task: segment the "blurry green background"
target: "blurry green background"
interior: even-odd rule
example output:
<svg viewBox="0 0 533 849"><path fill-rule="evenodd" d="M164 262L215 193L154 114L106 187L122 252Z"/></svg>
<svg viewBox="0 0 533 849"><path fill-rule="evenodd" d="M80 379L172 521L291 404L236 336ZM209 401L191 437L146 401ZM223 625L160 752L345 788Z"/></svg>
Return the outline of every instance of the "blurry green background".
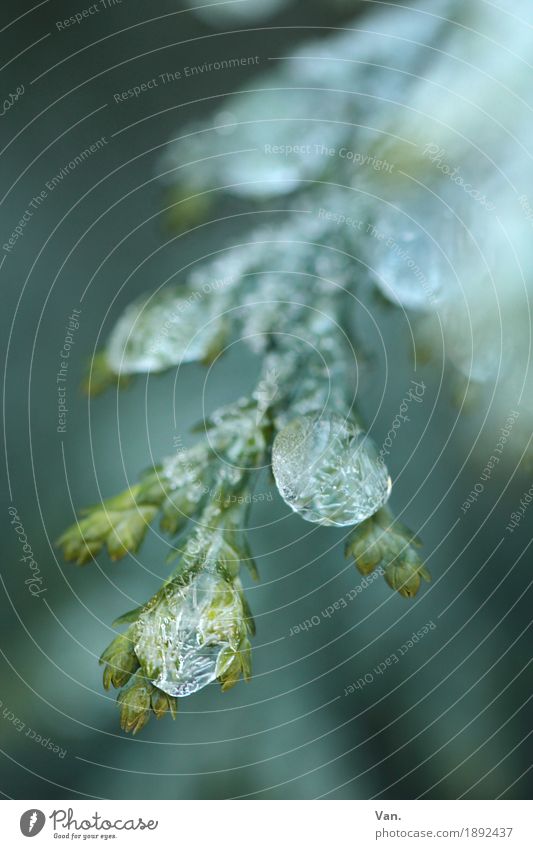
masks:
<svg viewBox="0 0 533 849"><path fill-rule="evenodd" d="M223 695L213 686L184 701L177 721L151 722L137 739L119 732L113 693L103 691L97 657L111 639L111 621L151 595L165 573L165 542L152 532L138 558L79 569L63 564L52 544L78 508L123 489L151 460L172 452L176 436L190 443L189 428L207 411L251 389L259 364L239 345L208 374L198 365L135 384L119 397L113 391L89 403L78 389L89 357L125 304L144 290L154 288L198 256L239 237L243 219L227 219L174 239L161 210L170 200L155 177L162 145L193 119L208 116L214 107L206 98L231 92L267 68L267 57L283 55L310 36L306 27L339 27L367 4L296 2L257 22L204 20L169 0L148 4L127 0L59 33L54 23L84 7L52 0L2 30L31 6L8 0L1 10L2 97L24 83L25 95L1 120L2 207L1 230L3 244L35 194L79 152L102 135L110 141L48 196L1 267L4 353L9 348L5 377L5 433L11 495L42 573L47 594L33 599L24 583L27 574L5 504L2 534L2 680L0 717L1 791L12 798L258 798L481 797L527 797L531 763L530 588L529 518L498 549L508 517L530 482L516 475L498 502L505 471L494 475L479 507L459 523L461 504L479 476L486 455L473 452L457 477L468 453L472 420L454 429L457 412L435 364L422 373L429 389L423 410L412 410L413 426L401 432L402 453L408 459L435 409L414 459L394 468L393 506L413 528L421 528L434 582L410 604L377 581L349 605L306 632L289 637L291 627L320 613L361 581L351 564L344 560L342 533L305 525L275 497L272 504L254 506L252 540L263 582L247 589L259 630L254 642L254 680ZM412 376L407 329L374 303L371 307L388 341L389 391L380 412L384 437ZM112 94L173 69L230 56L260 54L262 64L192 78L118 105ZM57 429L56 373L67 320L89 283L68 371L68 426L62 442ZM356 694L344 696L344 688L390 656L417 630L432 620L438 626L400 661ZM381 399L370 371L361 403L370 414ZM67 752L62 758L26 735L29 728ZM220 217L241 209L234 199L221 204ZM153 114L113 140L112 132ZM482 422L483 409L471 414Z"/></svg>

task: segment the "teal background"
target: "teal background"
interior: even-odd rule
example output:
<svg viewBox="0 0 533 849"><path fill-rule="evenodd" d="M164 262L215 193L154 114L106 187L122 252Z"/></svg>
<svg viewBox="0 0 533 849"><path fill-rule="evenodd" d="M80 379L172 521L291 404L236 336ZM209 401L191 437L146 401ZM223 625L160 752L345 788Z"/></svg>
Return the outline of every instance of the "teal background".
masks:
<svg viewBox="0 0 533 849"><path fill-rule="evenodd" d="M241 237L247 218L209 224L185 236L173 238L161 210L169 199L156 178L159 146L191 121L211 113L212 103L200 99L246 86L267 64L189 79L174 95L161 88L142 99L114 106L111 94L169 69L238 54L282 55L309 36L306 27L338 26L366 4L295 3L250 33L233 23L229 34L213 38L217 30L187 12L113 34L138 22L178 10L170 0L149 5L129 0L64 33L53 32L54 21L72 14L73 4L53 0L0 33L2 55L10 59L50 30L49 37L2 69L3 93L25 84L26 95L2 120L2 187L10 192L0 206L3 244L33 195L81 149L152 112L167 110L118 137L64 180L36 213L0 271L5 372L5 429L9 479L2 525L2 681L0 717L1 789L6 798L37 798L383 798L527 797L530 782L531 684L529 519L498 548L509 516L530 481L516 475L497 504L505 473L495 474L481 503L461 520L460 505L479 476L485 455L474 452L458 475L469 449L469 424L452 430L457 414L438 362L416 373L428 383L427 397L401 436L401 453L393 462L393 506L412 527L421 530L434 582L410 604L377 581L349 605L306 632L290 636L292 627L320 613L360 582L360 576L344 558L342 532L305 525L275 497L271 504L253 506L251 538L263 581L254 587L245 579L259 630L254 642L254 680L223 695L213 686L184 702L177 721L151 722L137 739L121 734L113 694L103 691L97 657L110 640L112 619L149 597L165 574L166 542L153 530L139 556L112 565L104 555L84 570L65 564L52 544L80 507L119 491L153 460L171 452L177 435L190 444L189 428L207 412L252 388L259 362L239 345L208 374L196 365L136 383L119 397L113 391L89 403L78 388L88 359L125 304L201 255ZM369 297L369 305L387 339L390 375L374 436L383 439L414 374L406 327ZM73 308L83 309L68 372L69 426L62 442L57 432L55 380L67 320ZM47 593L34 599L23 582L27 575L6 510L15 505L41 570ZM438 626L388 672L354 695L344 696L344 688L391 655L416 631L431 620ZM380 402L380 358L376 358L361 388L361 403L370 417ZM67 751L63 758L30 739L28 728ZM22 14L20 3L3 3L0 27ZM221 200L220 216L248 210L235 200ZM79 50L32 86L29 80ZM482 408L471 415L482 422Z"/></svg>

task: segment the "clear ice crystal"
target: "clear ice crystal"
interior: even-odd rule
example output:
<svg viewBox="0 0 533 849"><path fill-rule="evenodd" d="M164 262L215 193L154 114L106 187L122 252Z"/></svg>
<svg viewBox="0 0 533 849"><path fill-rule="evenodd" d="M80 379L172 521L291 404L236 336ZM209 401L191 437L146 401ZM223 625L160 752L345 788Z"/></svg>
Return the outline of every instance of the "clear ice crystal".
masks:
<svg viewBox="0 0 533 849"><path fill-rule="evenodd" d="M135 651L143 668L155 686L174 697L184 697L196 692L213 681L227 669L232 658L232 652L237 650L241 639L243 616L242 604L237 588L213 570L204 569L185 586L176 588L153 609L146 612L139 619L139 631Z"/></svg>
<svg viewBox="0 0 533 849"><path fill-rule="evenodd" d="M215 313L213 301L200 291L164 290L155 295L142 298L129 306L122 315L113 330L107 346L107 357L112 368L118 373L135 373L161 370L173 365L200 360L206 357L221 335L223 328L223 303L219 302Z"/></svg>
<svg viewBox="0 0 533 849"><path fill-rule="evenodd" d="M388 300L408 310L428 312L438 308L454 289L456 256L457 227L452 215L438 202L428 204L423 198L417 197L406 203L402 202L396 207L383 204L381 208L374 211L373 220L366 230L366 245L375 283Z"/></svg>
<svg viewBox="0 0 533 849"><path fill-rule="evenodd" d="M391 488L391 481L385 465L379 458L373 442L361 428L337 413L300 416L293 420L276 436L273 447L273 472L280 494L290 507L308 521L326 525L346 526L358 524L372 515L387 501Z"/></svg>
<svg viewBox="0 0 533 849"><path fill-rule="evenodd" d="M229 125L227 137L206 123L166 147L161 168L163 179L173 183L180 179L197 190L224 185L232 194L258 198L283 196L301 188L302 181L326 181L334 168L335 180L346 184L362 167L353 155L375 144L375 132L366 139L364 125L375 127L377 121L388 129L420 78L422 44L430 44L438 38L443 20L452 15L449 0L433 0L444 16L408 14L403 8L394 15L390 10L370 32L358 22L347 32L309 42L275 70L259 76L251 91L239 91L224 101L225 113L215 124ZM396 73L391 73L389 57L393 54ZM234 4L236 9L248 7L248 3ZM398 38L402 39L402 51L397 51Z"/></svg>

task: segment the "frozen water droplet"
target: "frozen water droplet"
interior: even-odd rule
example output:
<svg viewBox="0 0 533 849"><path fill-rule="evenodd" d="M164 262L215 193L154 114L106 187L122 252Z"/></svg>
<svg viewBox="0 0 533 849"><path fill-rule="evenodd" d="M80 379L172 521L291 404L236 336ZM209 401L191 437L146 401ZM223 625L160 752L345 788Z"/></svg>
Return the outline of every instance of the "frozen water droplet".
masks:
<svg viewBox="0 0 533 849"><path fill-rule="evenodd" d="M446 259L430 236L414 224L399 229L401 214L397 213L396 227L392 227L393 221L380 220L369 232L371 261L377 285L387 299L409 310L429 311L442 300L448 282L453 273Z"/></svg>
<svg viewBox="0 0 533 849"><path fill-rule="evenodd" d="M226 649L237 650L242 634L243 613L241 600L235 586L213 571L204 569L187 586L175 589L170 598L165 599L154 608L141 616L139 622L139 634L135 651L143 668L155 686L172 696L179 697L190 695L212 682L223 673L231 661L233 655ZM224 651L228 658L224 664L221 656Z"/></svg>
<svg viewBox="0 0 533 849"><path fill-rule="evenodd" d="M386 467L379 459L373 442L363 430L337 413L323 415L317 414L298 417L288 424L275 438L273 449L273 471L279 491L286 503L307 521L340 526L358 524L373 514L387 501L391 488L391 482Z"/></svg>
<svg viewBox="0 0 533 849"><path fill-rule="evenodd" d="M491 281L487 276L476 285L470 283L470 289L462 300L457 299L446 304L441 313L443 319L445 352L448 358L462 374L470 380L481 383L496 380L499 373L505 374L512 362L514 340L511 328L518 330L518 316L514 316L513 324L507 324L509 331L505 332L506 306L501 308L496 297L491 289ZM505 349L501 344L505 338Z"/></svg>
<svg viewBox="0 0 533 849"><path fill-rule="evenodd" d="M223 328L223 302L216 303L201 292L164 290L156 295L141 299L128 306L111 333L107 348L107 356L112 368L118 373L128 373L158 371L179 363L191 362L203 359L220 338Z"/></svg>

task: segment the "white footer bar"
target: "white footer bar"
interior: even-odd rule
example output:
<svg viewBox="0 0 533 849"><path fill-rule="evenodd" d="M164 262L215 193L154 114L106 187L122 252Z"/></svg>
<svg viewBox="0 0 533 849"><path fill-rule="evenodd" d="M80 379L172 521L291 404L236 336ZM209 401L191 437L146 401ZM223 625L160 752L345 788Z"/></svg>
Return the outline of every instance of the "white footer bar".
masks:
<svg viewBox="0 0 533 849"><path fill-rule="evenodd" d="M197 849L237 849L246 845L258 849L281 849L301 847L308 849L365 849L372 846L417 849L444 847L479 847L532 849L533 841L529 801L519 801L221 801L10 801L0 803L0 819L2 842L6 847L27 846L30 839L35 838L35 848L63 844L129 846L151 846L158 849Z"/></svg>

